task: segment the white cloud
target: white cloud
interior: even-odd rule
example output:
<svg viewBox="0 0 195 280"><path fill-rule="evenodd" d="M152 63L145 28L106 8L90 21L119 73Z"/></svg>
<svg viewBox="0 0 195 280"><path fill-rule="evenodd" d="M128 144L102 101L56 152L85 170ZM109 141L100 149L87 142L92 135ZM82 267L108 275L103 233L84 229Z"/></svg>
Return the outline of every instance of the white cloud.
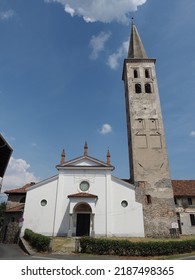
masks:
<svg viewBox="0 0 195 280"><path fill-rule="evenodd" d="M15 12L14 11L10 9L11 10L3 11L5 12L0 12L0 20L4 20L4 21L9 19L13 17L15 14Z"/></svg>
<svg viewBox="0 0 195 280"><path fill-rule="evenodd" d="M190 136L195 137L195 131L191 131L190 134Z"/></svg>
<svg viewBox="0 0 195 280"><path fill-rule="evenodd" d="M89 44L92 49L92 51L90 57L90 58L95 60L96 59L98 58L100 52L102 52L104 50L106 42L107 42L111 35L111 33L109 32L101 32L100 34L96 36L92 36Z"/></svg>
<svg viewBox="0 0 195 280"><path fill-rule="evenodd" d="M67 13L68 13L73 17L75 13L74 9L72 8L67 4L66 6L65 4L65 8L64 8Z"/></svg>
<svg viewBox="0 0 195 280"><path fill-rule="evenodd" d="M30 164L28 164L25 160L21 159L16 159L12 157L11 157L5 176L3 180L3 187L6 189L8 189L16 187L21 187L27 183L40 181L39 180L33 173L28 171L29 167L30 169Z"/></svg>
<svg viewBox="0 0 195 280"><path fill-rule="evenodd" d="M112 132L112 128L111 125L106 123L105 125L104 123L99 131L99 133L104 135L108 134Z"/></svg>
<svg viewBox="0 0 195 280"><path fill-rule="evenodd" d="M91 22L100 21L106 23L114 21L126 23L129 22L129 13L137 10L138 6L143 5L148 0L44 0L48 3L54 2L62 4L64 6L64 10L72 16L77 15L82 17L87 22Z"/></svg>
<svg viewBox="0 0 195 280"><path fill-rule="evenodd" d="M115 53L112 54L108 57L107 64L111 69L115 70L117 69L119 65L119 61L122 57L127 56L128 49L129 45L129 40L128 40L124 42L123 42L121 46L117 49Z"/></svg>

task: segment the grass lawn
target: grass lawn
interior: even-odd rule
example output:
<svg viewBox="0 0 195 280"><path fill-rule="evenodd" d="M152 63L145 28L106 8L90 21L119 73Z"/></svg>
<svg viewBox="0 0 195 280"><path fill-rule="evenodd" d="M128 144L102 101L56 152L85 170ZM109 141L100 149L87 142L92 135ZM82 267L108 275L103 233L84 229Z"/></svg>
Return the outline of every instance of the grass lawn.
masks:
<svg viewBox="0 0 195 280"><path fill-rule="evenodd" d="M68 249L70 248L74 248L75 244L73 239L72 238L60 237L55 237L54 239L53 237L52 244L52 251L55 252L67 252L67 247Z"/></svg>

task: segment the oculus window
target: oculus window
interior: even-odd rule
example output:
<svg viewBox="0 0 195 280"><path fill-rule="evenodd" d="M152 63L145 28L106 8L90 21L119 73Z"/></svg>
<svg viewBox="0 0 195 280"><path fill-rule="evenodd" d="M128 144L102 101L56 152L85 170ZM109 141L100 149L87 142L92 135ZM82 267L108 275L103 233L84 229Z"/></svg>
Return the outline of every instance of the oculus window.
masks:
<svg viewBox="0 0 195 280"><path fill-rule="evenodd" d="M121 206L125 208L128 206L128 202L125 200L124 199L121 203Z"/></svg>
<svg viewBox="0 0 195 280"><path fill-rule="evenodd" d="M88 191L89 187L89 182L85 181L83 181L79 184L81 185L79 186L81 191L85 192Z"/></svg>
<svg viewBox="0 0 195 280"><path fill-rule="evenodd" d="M46 206L47 204L47 200L46 199L42 199L41 202L41 206Z"/></svg>

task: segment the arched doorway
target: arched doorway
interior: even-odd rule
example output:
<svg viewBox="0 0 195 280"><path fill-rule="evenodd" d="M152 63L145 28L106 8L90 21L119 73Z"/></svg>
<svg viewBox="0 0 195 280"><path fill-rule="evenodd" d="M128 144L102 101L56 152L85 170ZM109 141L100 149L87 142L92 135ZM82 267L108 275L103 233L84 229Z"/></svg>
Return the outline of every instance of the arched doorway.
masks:
<svg viewBox="0 0 195 280"><path fill-rule="evenodd" d="M76 214L76 236L89 236L90 234L90 226L92 210L89 204L85 203L80 203L76 205L74 209L74 213Z"/></svg>

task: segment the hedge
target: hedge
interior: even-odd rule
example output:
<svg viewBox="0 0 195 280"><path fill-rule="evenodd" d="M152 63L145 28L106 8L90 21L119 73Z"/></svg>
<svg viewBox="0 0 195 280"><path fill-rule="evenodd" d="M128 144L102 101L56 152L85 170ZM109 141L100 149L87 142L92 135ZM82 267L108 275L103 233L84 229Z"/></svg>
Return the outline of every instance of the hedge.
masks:
<svg viewBox="0 0 195 280"><path fill-rule="evenodd" d="M80 240L81 253L93 254L104 255L109 255L132 256L151 256L170 255L174 254L187 253L195 251L195 240L163 241L138 242L132 242L128 240L119 240L98 238L82 237Z"/></svg>
<svg viewBox="0 0 195 280"><path fill-rule="evenodd" d="M50 237L45 236L40 234L35 233L31 230L29 229L25 229L24 235L24 239L29 242L29 244L39 252L44 251L48 251L49 249L50 241Z"/></svg>

